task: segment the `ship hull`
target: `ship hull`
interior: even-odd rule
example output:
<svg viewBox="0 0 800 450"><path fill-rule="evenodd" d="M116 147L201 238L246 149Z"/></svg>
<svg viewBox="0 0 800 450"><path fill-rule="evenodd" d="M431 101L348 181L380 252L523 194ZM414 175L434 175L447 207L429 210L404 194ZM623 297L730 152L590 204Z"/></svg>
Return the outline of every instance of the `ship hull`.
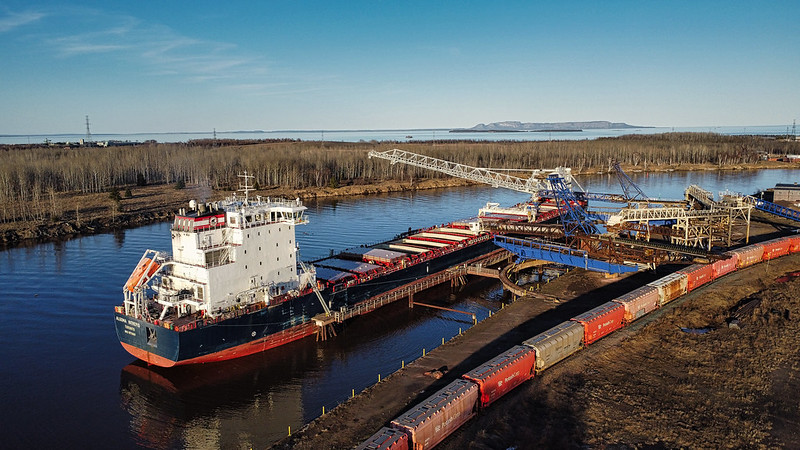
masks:
<svg viewBox="0 0 800 450"><path fill-rule="evenodd" d="M166 328L116 312L115 322L118 337L123 347L134 356L150 364L166 367L181 365L222 361L265 351L314 334L318 330L311 318L325 311L315 293L310 293L252 312L243 311L235 317L189 329ZM355 304L429 274L443 270L489 252L495 247L491 241L484 241L439 257L345 288L327 289L322 292L323 298L333 311Z"/></svg>

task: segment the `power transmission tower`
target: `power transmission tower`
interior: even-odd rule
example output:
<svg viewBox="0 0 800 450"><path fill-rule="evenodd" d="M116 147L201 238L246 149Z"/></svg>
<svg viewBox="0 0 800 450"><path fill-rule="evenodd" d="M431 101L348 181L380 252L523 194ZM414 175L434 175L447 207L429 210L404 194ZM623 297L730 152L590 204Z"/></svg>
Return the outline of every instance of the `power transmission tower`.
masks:
<svg viewBox="0 0 800 450"><path fill-rule="evenodd" d="M86 132L85 143L87 144L91 142L92 142L91 132L90 131L90 127L89 116L87 115L85 116L86 126Z"/></svg>

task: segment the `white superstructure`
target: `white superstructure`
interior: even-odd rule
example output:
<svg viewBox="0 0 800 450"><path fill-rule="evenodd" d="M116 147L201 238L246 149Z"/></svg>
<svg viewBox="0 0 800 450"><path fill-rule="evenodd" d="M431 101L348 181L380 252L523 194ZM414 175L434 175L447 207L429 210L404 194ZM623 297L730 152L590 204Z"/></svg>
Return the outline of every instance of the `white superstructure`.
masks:
<svg viewBox="0 0 800 450"><path fill-rule="evenodd" d="M171 231L172 245L172 256L152 250L146 251L124 290L126 312L148 317L146 291L148 287L155 291L154 300L164 307L159 314L161 319L170 312L176 313L178 317L200 311L212 317L232 308L262 302L269 304L274 297L297 292L316 283L313 268L306 273L298 271L298 249L295 237L295 226L308 222L303 214L306 209L299 200L270 199L258 197L254 200L249 197L249 176L244 174L243 197L232 196L223 201L205 204L191 202L188 210L182 209L175 217Z"/></svg>

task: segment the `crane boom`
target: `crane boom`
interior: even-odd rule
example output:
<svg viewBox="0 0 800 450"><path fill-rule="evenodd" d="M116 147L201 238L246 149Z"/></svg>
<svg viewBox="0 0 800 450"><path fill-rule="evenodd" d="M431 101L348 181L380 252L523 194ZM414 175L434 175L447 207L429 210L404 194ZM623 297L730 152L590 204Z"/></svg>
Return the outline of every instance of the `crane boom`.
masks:
<svg viewBox="0 0 800 450"><path fill-rule="evenodd" d="M577 183L572 176L570 168L560 167L550 170L534 170L531 177L527 179L499 172L491 169L479 168L414 153L398 149L394 149L382 152L370 151L368 156L387 160L394 164L398 162L439 172L464 179L484 183L496 187L500 187L530 194L535 197L541 191L551 190L551 186L546 177L551 174L556 173L568 183Z"/></svg>

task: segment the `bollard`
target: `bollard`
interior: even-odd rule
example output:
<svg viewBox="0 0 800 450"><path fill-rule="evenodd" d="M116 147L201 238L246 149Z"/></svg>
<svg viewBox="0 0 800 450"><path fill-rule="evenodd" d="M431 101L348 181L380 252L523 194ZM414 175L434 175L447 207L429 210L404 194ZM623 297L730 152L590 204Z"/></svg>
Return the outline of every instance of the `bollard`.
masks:
<svg viewBox="0 0 800 450"><path fill-rule="evenodd" d="M423 347L422 356L424 357L426 353L426 351Z"/></svg>
<svg viewBox="0 0 800 450"><path fill-rule="evenodd" d="M352 390L352 397L354 398L355 395L354 390L353 388Z"/></svg>
<svg viewBox="0 0 800 450"><path fill-rule="evenodd" d="M443 336L442 340L442 344L443 346L445 342L445 338Z"/></svg>
<svg viewBox="0 0 800 450"><path fill-rule="evenodd" d="M381 380L381 376L379 372L378 377L378 382L382 381Z"/></svg>
<svg viewBox="0 0 800 450"><path fill-rule="evenodd" d="M325 406L322 406L322 414L324 417L325 413Z"/></svg>
<svg viewBox="0 0 800 450"><path fill-rule="evenodd" d="M291 436L291 426L289 426L288 429L288 436Z"/></svg>
<svg viewBox="0 0 800 450"><path fill-rule="evenodd" d="M462 329L460 326L459 331L459 337L462 333Z"/></svg>

